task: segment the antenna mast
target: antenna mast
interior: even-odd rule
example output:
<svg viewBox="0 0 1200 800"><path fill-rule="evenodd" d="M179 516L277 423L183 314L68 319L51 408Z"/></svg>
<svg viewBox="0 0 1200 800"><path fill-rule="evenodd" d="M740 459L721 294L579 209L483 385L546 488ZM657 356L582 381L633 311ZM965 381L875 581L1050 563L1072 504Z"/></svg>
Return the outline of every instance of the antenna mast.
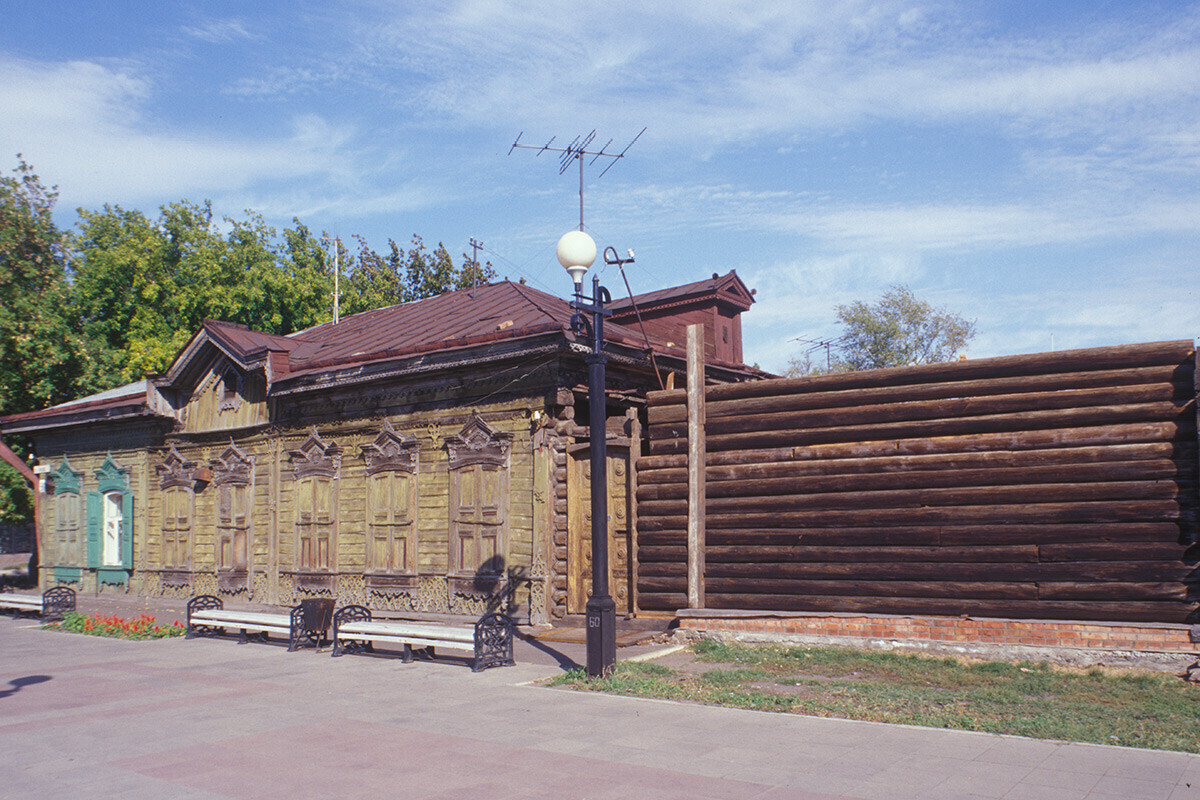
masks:
<svg viewBox="0 0 1200 800"><path fill-rule="evenodd" d="M523 131L518 136L510 148L509 156L515 148L538 150L538 156L547 151L561 153L559 175L563 174L571 165L574 160L579 162L579 203L580 213L579 230L584 231L584 219L583 162L584 156L592 156L589 166L602 157L612 160L596 178L600 179L616 161L624 157L626 153L647 129L644 127L619 154L607 152L607 148L612 142L612 138L598 150L588 150L596 135L595 129L585 136L577 136L573 142L565 148L552 146L555 136L542 146L522 144L520 141Z"/></svg>
<svg viewBox="0 0 1200 800"><path fill-rule="evenodd" d="M339 320L340 290L339 284L340 270L339 263L340 237L324 237L322 241L331 241L335 243L334 256L334 275L335 281L333 303L333 324L337 324Z"/></svg>

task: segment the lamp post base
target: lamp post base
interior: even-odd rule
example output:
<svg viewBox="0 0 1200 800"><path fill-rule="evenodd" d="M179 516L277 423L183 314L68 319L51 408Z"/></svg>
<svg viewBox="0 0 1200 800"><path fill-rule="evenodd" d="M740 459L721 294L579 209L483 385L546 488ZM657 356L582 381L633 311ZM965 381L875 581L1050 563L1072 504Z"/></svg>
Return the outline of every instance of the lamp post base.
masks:
<svg viewBox="0 0 1200 800"><path fill-rule="evenodd" d="M616 623L615 602L609 595L589 597L586 606L587 634L587 673L589 678L605 677L610 674L615 664L616 642Z"/></svg>

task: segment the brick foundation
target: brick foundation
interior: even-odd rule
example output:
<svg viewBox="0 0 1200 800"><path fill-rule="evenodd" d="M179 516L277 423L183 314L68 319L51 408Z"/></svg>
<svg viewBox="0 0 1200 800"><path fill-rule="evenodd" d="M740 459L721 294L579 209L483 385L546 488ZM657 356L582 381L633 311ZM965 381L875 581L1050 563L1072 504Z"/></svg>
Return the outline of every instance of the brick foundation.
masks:
<svg viewBox="0 0 1200 800"><path fill-rule="evenodd" d="M1089 622L976 618L833 614L773 613L684 610L678 614L678 630L704 635L778 639L790 637L909 641L937 644L978 644L1013 648L1024 647L1190 654L1200 651L1200 647L1192 639L1190 626L1180 624Z"/></svg>

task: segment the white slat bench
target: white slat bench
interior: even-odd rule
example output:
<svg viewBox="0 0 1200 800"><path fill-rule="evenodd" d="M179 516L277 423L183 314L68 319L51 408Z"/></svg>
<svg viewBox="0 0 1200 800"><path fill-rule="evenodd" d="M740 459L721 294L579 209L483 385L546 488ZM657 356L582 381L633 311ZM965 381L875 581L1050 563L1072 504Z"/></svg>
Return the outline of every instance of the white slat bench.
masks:
<svg viewBox="0 0 1200 800"><path fill-rule="evenodd" d="M211 595L202 595L190 599L187 608L187 638L223 634L226 627L240 630L239 644L248 643L250 631L258 634L264 642L273 634L286 636L289 642L288 652L298 650L306 639L318 645L327 638L328 626L322 629L314 625L306 625L303 605L298 605L286 613L275 613L224 609L222 599Z"/></svg>
<svg viewBox="0 0 1200 800"><path fill-rule="evenodd" d="M64 614L76 610L76 592L70 587L57 586L46 590L42 595L34 595L5 592L0 593L0 608L8 609L13 612L14 617L21 613L30 613L39 615L44 621L61 620Z"/></svg>
<svg viewBox="0 0 1200 800"><path fill-rule="evenodd" d="M513 621L506 615L494 612L486 614L472 626L457 626L434 623L393 620L374 620L369 609L356 604L340 608L334 615L333 656L340 656L349 650L372 649L371 645L377 642L403 645L403 662L413 661L413 648L423 649L431 656L435 655L434 648L439 647L471 652L473 656L472 670L477 672L492 666L513 666Z"/></svg>

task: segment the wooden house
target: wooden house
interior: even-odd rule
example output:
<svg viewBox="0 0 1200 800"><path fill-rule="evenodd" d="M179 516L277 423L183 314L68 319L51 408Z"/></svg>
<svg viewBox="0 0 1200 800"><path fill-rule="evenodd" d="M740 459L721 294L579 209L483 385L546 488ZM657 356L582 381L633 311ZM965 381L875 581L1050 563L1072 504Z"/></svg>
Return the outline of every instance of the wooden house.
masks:
<svg viewBox="0 0 1200 800"><path fill-rule="evenodd" d="M0 431L30 437L40 462L50 466L38 521L42 585L71 584L83 591L177 597L209 593L256 604L289 605L304 597L330 597L383 610L472 615L502 605L526 621L540 622L583 612L590 579L590 546L586 340L571 330L568 302L521 284L506 281L351 316L288 336L265 334L220 321L206 321L161 376L55 407L0 419ZM754 380L763 374L742 364L739 316L753 301L744 283L733 274L616 303L613 323L606 325L611 582L620 613L635 614L637 538L634 502L645 393L685 368L683 327L701 319L709 322L708 381Z"/></svg>

